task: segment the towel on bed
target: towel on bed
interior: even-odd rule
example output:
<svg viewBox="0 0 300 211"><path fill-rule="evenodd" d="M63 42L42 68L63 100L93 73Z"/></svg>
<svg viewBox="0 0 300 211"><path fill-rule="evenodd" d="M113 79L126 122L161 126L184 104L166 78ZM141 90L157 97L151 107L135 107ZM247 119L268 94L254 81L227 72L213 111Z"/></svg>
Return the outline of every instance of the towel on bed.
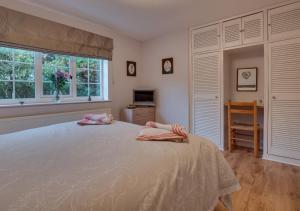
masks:
<svg viewBox="0 0 300 211"><path fill-rule="evenodd" d="M113 120L113 118L112 114L103 113L101 114L86 114L83 119L77 122L77 124L82 125L100 125L111 124Z"/></svg>
<svg viewBox="0 0 300 211"><path fill-rule="evenodd" d="M184 128L182 127L178 124L162 124L154 122L146 122L146 127L141 130L138 137L136 139L141 141L145 141L152 140L157 141L162 140L180 142L187 142L188 140L188 135Z"/></svg>

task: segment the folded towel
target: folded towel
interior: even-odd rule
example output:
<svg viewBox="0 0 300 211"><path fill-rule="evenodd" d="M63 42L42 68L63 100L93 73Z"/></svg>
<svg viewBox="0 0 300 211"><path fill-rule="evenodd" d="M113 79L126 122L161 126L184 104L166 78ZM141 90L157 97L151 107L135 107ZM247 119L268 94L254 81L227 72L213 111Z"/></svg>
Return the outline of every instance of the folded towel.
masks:
<svg viewBox="0 0 300 211"><path fill-rule="evenodd" d="M101 114L88 114L83 116L85 117L81 120L77 122L77 124L82 125L100 125L111 124L113 120L113 118L112 114L103 113Z"/></svg>
<svg viewBox="0 0 300 211"><path fill-rule="evenodd" d="M185 138L189 137L188 136L188 135L184 128L178 124L162 124L155 122L150 121L146 123L146 126L154 128L156 128L168 130L172 132Z"/></svg>
<svg viewBox="0 0 300 211"><path fill-rule="evenodd" d="M86 119L96 121L102 121L107 119L109 115L110 114L104 113L100 114L88 114L84 115L84 119Z"/></svg>
<svg viewBox="0 0 300 211"><path fill-rule="evenodd" d="M179 142L187 142L188 140L188 135L184 128L177 124L167 125L162 124L154 122L146 122L146 127L141 130L138 137L135 139L142 141L153 140L157 140L159 141L163 140Z"/></svg>

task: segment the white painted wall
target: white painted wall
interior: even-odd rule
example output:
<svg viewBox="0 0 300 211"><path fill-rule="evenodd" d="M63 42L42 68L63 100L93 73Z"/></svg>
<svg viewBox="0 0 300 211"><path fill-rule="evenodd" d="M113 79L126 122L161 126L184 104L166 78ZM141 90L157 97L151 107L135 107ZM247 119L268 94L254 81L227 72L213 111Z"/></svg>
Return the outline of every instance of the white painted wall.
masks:
<svg viewBox="0 0 300 211"><path fill-rule="evenodd" d="M226 59L225 57L227 64L228 62L230 66L224 67L224 85L227 89L224 94L224 101L228 101L230 99L233 101L252 101L256 100L259 105L263 105L264 97L264 51L263 47L258 47L254 48L242 48L242 51L236 50L233 52L228 52ZM258 67L257 74L257 92L239 92L236 90L237 80L237 68L247 68L250 67Z"/></svg>
<svg viewBox="0 0 300 211"><path fill-rule="evenodd" d="M28 107L0 108L0 117L22 116L27 115L32 115L38 112L38 114L59 111L59 112L68 111L90 109L95 109L101 107L111 107L115 118L118 118L120 109L130 103L132 96L132 89L136 87L140 73L138 72L136 77L126 77L126 60L132 60L137 62L137 68L139 72L141 67L141 43L107 27L106 26L97 24L83 20L77 17L67 15L20 0L15 0L13 1L0 1L0 5L9 8L17 10L40 17L64 24L99 34L105 36L113 38L114 42L113 60L111 66L112 86L110 92L111 93L110 98L113 103L92 103L68 105L56 105L40 106Z"/></svg>
<svg viewBox="0 0 300 211"><path fill-rule="evenodd" d="M188 76L188 29L178 31L144 42L142 48L142 73L138 85L142 88L152 88L156 89L156 103L157 105L156 120L165 123L179 123L188 128L189 119L188 118ZM162 75L161 60L162 58L174 57L174 74Z"/></svg>

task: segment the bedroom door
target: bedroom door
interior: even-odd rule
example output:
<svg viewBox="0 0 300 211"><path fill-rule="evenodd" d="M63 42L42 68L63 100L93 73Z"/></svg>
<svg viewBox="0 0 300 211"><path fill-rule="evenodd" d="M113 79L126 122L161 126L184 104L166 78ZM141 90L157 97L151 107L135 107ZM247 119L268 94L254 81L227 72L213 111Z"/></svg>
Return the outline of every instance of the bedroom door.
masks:
<svg viewBox="0 0 300 211"><path fill-rule="evenodd" d="M300 38L283 41L270 44L269 49L270 83L270 98L269 117L270 121L269 128L269 140L268 144L269 154L285 157L287 158L300 159Z"/></svg>
<svg viewBox="0 0 300 211"><path fill-rule="evenodd" d="M192 60L192 122L193 134L205 137L209 139L214 143L219 146L221 146L221 117L220 84L220 52L214 52L212 53L203 54L197 55L193 55Z"/></svg>

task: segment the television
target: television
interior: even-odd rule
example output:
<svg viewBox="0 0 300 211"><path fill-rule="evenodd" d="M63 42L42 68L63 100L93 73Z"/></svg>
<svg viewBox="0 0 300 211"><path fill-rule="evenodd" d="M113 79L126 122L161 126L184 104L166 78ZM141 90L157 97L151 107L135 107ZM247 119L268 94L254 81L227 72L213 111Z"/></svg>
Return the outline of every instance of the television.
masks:
<svg viewBox="0 0 300 211"><path fill-rule="evenodd" d="M142 90L138 89L140 90L133 90L133 104L137 106L155 106L154 95L155 90Z"/></svg>

